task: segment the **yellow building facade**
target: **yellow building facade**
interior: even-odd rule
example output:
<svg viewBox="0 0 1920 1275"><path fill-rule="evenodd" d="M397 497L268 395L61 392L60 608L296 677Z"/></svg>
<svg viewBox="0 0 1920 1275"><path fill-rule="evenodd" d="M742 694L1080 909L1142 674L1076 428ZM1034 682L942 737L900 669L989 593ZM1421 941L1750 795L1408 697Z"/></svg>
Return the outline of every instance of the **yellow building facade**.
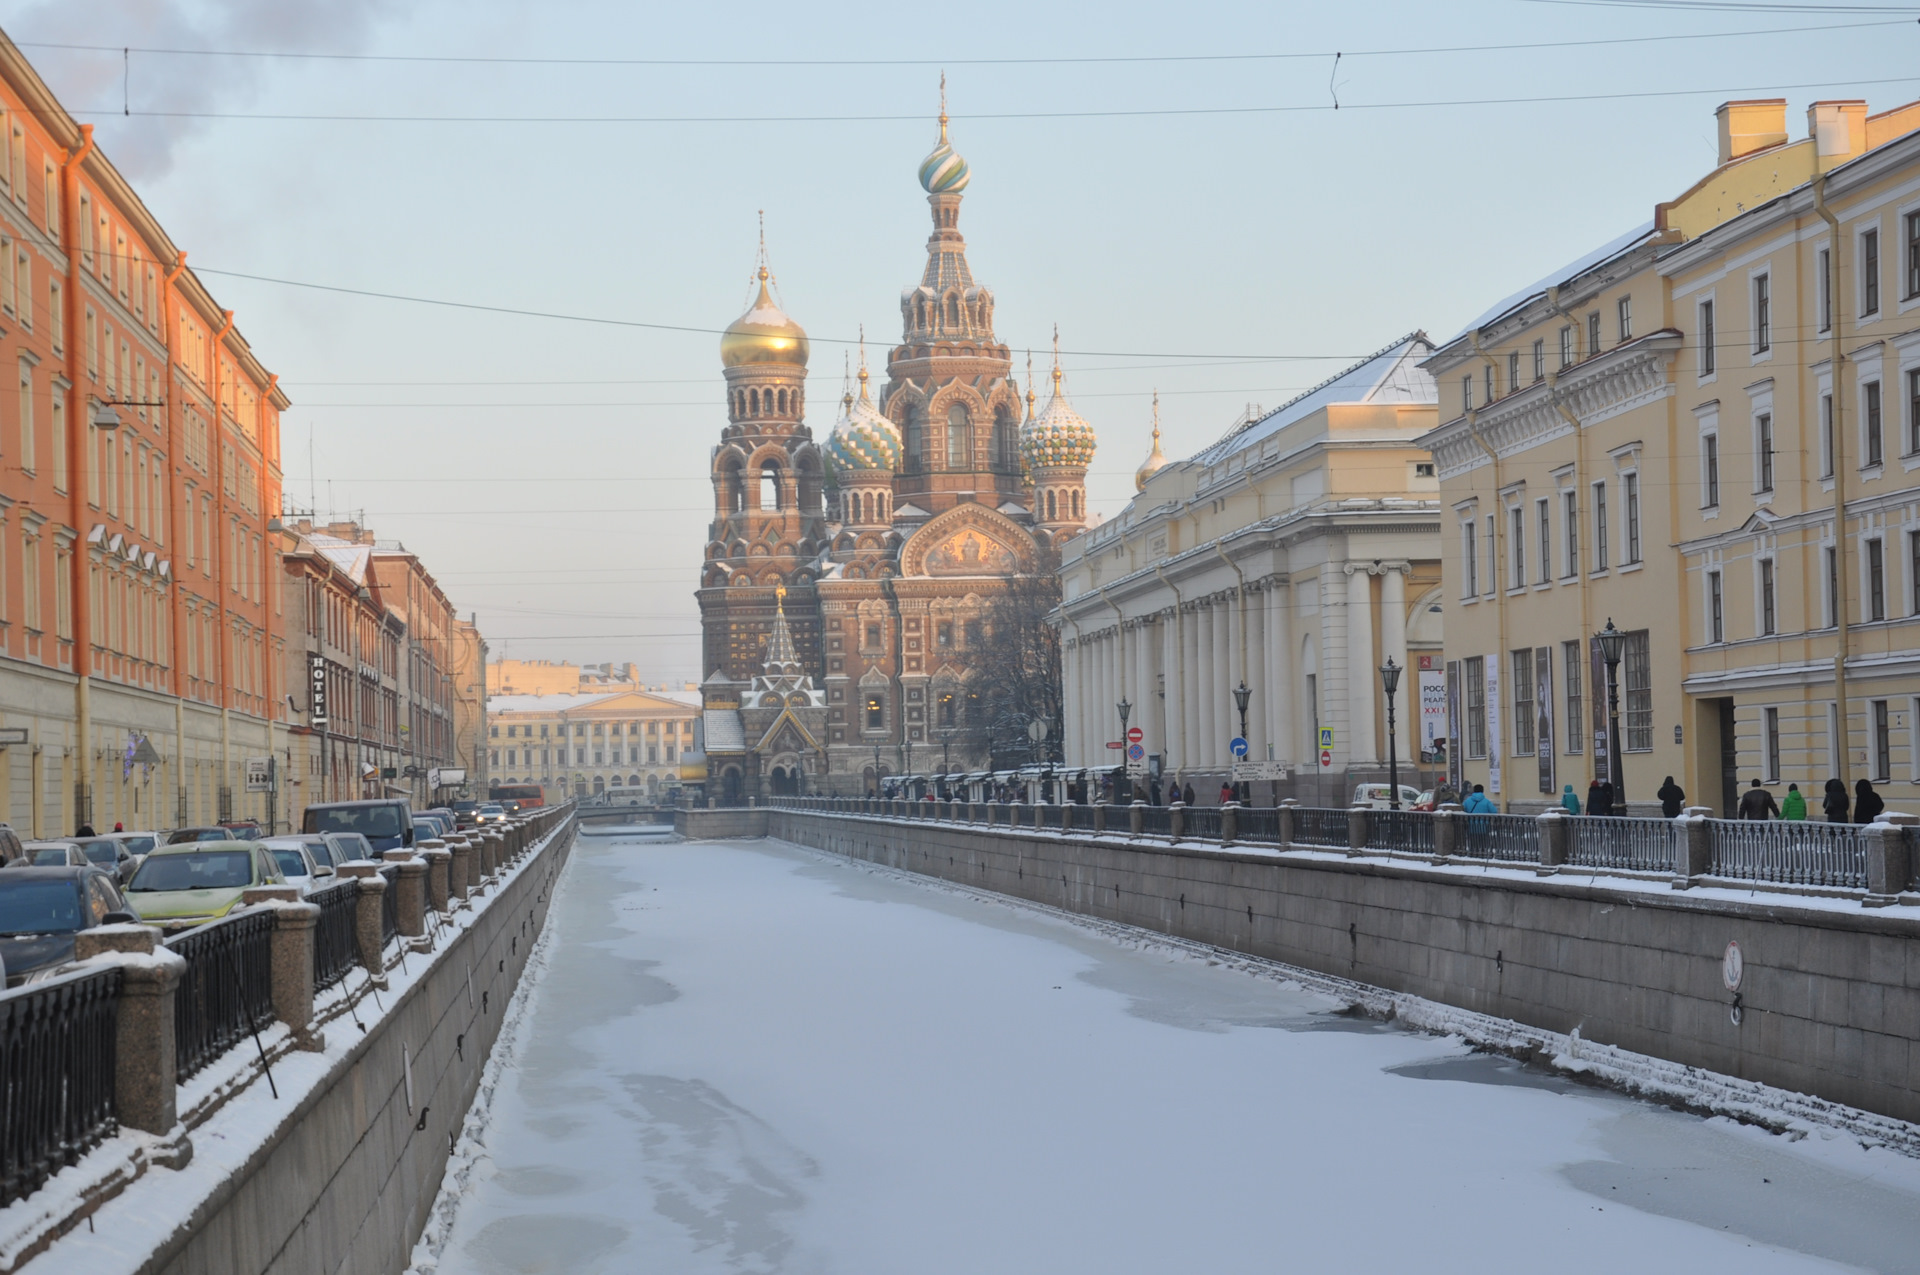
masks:
<svg viewBox="0 0 1920 1275"><path fill-rule="evenodd" d="M1784 100L1730 102L1719 108L1720 164L1646 223L1492 308L1430 358L1445 422L1430 434L1446 515L1447 673L1456 766L1509 809L1535 809L1610 773L1609 673L1595 637L1610 621L1626 635L1612 684L1618 699L1619 775L1633 814L1658 812L1657 790L1670 774L1695 803L1730 813L1740 788L1760 777L1780 799L1793 781L1815 809L1825 780L1869 778L1895 808L1915 808L1920 700L1920 494L1910 473L1920 466L1920 131L1920 103L1871 116L1863 102L1813 103L1804 139L1789 138ZM1842 540L1834 542L1836 501L1844 508ZM1845 646L1844 685L1836 684L1836 654Z"/></svg>
<svg viewBox="0 0 1920 1275"><path fill-rule="evenodd" d="M487 763L495 782L505 784L540 783L551 800L602 794L656 799L680 784L680 761L695 748L695 720L699 716L700 694L696 691L619 691L605 694L503 695L489 699Z"/></svg>

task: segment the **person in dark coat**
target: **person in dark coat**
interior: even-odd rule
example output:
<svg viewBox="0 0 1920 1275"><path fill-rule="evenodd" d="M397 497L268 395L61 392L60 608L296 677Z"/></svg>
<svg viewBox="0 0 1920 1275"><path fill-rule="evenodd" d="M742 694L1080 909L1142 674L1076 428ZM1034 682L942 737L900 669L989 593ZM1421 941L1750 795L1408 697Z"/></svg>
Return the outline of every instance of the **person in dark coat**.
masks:
<svg viewBox="0 0 1920 1275"><path fill-rule="evenodd" d="M1830 823L1846 823L1850 821L1849 816L1850 801L1844 783L1836 777L1828 780L1824 788L1823 809Z"/></svg>
<svg viewBox="0 0 1920 1275"><path fill-rule="evenodd" d="M1742 820L1763 821L1779 817L1780 812L1771 793L1762 787L1760 779L1754 778L1747 793L1742 794L1737 817Z"/></svg>
<svg viewBox="0 0 1920 1275"><path fill-rule="evenodd" d="M1614 813L1613 807L1614 801L1613 787L1610 780L1601 780L1589 790L1588 815L1599 816L1608 816Z"/></svg>
<svg viewBox="0 0 1920 1275"><path fill-rule="evenodd" d="M1686 798L1684 791L1669 774L1657 794L1662 804L1663 815L1670 819L1677 817L1684 807Z"/></svg>
<svg viewBox="0 0 1920 1275"><path fill-rule="evenodd" d="M1196 803L1195 793L1190 781L1185 785L1182 799L1185 805L1192 806Z"/></svg>
<svg viewBox="0 0 1920 1275"><path fill-rule="evenodd" d="M82 823L79 826L75 835L82 837L92 837L97 835L93 827L88 823Z"/></svg>
<svg viewBox="0 0 1920 1275"><path fill-rule="evenodd" d="M1148 800L1150 805L1157 806L1162 805L1162 790L1159 776L1150 779L1148 787Z"/></svg>
<svg viewBox="0 0 1920 1275"><path fill-rule="evenodd" d="M1868 780L1864 777L1856 782L1853 821L1857 824L1870 824L1885 808L1884 802Z"/></svg>
<svg viewBox="0 0 1920 1275"><path fill-rule="evenodd" d="M1586 810L1589 815L1597 815L1603 813L1600 807L1601 797L1601 781L1597 777L1590 781L1586 802Z"/></svg>

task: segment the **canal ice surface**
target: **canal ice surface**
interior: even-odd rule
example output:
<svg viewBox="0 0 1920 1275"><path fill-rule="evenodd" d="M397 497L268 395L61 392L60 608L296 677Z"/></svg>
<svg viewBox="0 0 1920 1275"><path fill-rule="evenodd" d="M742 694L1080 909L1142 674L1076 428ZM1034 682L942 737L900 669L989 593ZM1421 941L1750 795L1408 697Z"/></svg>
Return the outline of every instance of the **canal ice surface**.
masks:
<svg viewBox="0 0 1920 1275"><path fill-rule="evenodd" d="M1801 1141L1656 1107L1437 1038L1343 1016L1337 1004L1288 984L894 872L773 842L665 844L583 836L556 902L546 939L413 1268L438 1274L776 1272L843 1275L1547 1269L1559 1272L1920 1270L1920 1165L1819 1131Z"/></svg>

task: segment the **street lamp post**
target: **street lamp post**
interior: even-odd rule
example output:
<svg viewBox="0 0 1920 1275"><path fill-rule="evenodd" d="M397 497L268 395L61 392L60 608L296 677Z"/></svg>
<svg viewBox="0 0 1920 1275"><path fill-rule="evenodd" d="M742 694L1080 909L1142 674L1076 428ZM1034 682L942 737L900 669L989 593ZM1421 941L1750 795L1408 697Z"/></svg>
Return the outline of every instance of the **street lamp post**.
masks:
<svg viewBox="0 0 1920 1275"><path fill-rule="evenodd" d="M1613 799L1618 809L1625 808L1624 773L1620 749L1617 670L1624 652L1625 633L1617 629L1609 616L1606 628L1597 635L1607 673L1607 690L1609 710L1609 781L1613 790Z"/></svg>
<svg viewBox="0 0 1920 1275"><path fill-rule="evenodd" d="M878 798L880 794L881 760L881 745L876 741L874 748L874 764L873 773L874 779L872 796Z"/></svg>
<svg viewBox="0 0 1920 1275"><path fill-rule="evenodd" d="M1127 724L1133 705L1123 697L1116 706L1119 715L1121 727L1120 737L1122 766L1119 780L1115 784L1116 801L1122 798L1122 784L1126 785L1129 791L1126 795L1130 798L1130 780L1127 776L1125 767L1127 747Z"/></svg>
<svg viewBox="0 0 1920 1275"><path fill-rule="evenodd" d="M1395 695L1402 670L1390 656L1380 669L1386 700L1387 721L1389 734L1389 808L1396 810L1400 809L1399 789L1397 779L1397 742L1395 708Z"/></svg>
<svg viewBox="0 0 1920 1275"><path fill-rule="evenodd" d="M1251 692L1243 677L1239 684L1232 692L1237 705L1240 725L1239 737L1244 741L1248 740L1247 713ZM1251 786L1247 781L1246 792L1238 794L1243 803L1250 804ZM1240 785L1236 783L1235 790L1239 793ZM1248 745L1250 757L1250 740Z"/></svg>

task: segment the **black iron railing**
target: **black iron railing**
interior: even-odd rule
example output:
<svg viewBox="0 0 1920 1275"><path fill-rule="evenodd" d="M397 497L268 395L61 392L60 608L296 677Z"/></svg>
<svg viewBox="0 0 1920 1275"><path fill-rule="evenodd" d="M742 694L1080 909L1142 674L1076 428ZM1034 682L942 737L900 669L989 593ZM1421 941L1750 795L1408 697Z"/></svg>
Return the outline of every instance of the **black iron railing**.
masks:
<svg viewBox="0 0 1920 1275"><path fill-rule="evenodd" d="M399 919L397 894L399 869L397 865L390 865L379 870L386 887L382 894L382 947L396 939L399 934Z"/></svg>
<svg viewBox="0 0 1920 1275"><path fill-rule="evenodd" d="M1076 804L1068 807L1071 827L1075 830L1091 832L1095 829L1096 814L1094 806L1083 804Z"/></svg>
<svg viewBox="0 0 1920 1275"><path fill-rule="evenodd" d="M1538 821L1534 816L1473 812L1456 816L1461 829L1460 842L1454 851L1458 857L1510 862L1539 863Z"/></svg>
<svg viewBox="0 0 1920 1275"><path fill-rule="evenodd" d="M1299 843L1317 846L1346 849L1350 843L1348 811L1338 808L1299 807L1294 809L1294 840Z"/></svg>
<svg viewBox="0 0 1920 1275"><path fill-rule="evenodd" d="M1865 838L1858 826L1814 821L1769 821L1709 820L1712 845L1709 873L1715 876L1782 883L1865 889L1868 883Z"/></svg>
<svg viewBox="0 0 1920 1275"><path fill-rule="evenodd" d="M1221 817L1222 807L1189 806L1185 808L1183 834L1185 838L1219 841L1222 834Z"/></svg>
<svg viewBox="0 0 1920 1275"><path fill-rule="evenodd" d="M1369 847L1431 855L1435 849L1435 815L1423 812L1386 809L1367 812Z"/></svg>
<svg viewBox="0 0 1920 1275"><path fill-rule="evenodd" d="M273 1020L271 989L271 939L275 918L270 910L240 914L167 938L166 946L185 960L187 966L175 996L176 1082L184 1082L242 1038Z"/></svg>
<svg viewBox="0 0 1920 1275"><path fill-rule="evenodd" d="M0 996L0 1207L23 1198L117 1130L114 1096L117 1014L122 971L116 967L90 975L54 980Z"/></svg>
<svg viewBox="0 0 1920 1275"><path fill-rule="evenodd" d="M1238 815L1237 840L1276 844L1280 842L1280 811L1275 808L1242 807Z"/></svg>
<svg viewBox="0 0 1920 1275"><path fill-rule="evenodd" d="M1139 808L1142 817L1141 828L1144 835L1171 836L1171 807L1143 805ZM1131 815L1129 806L1115 806L1108 808L1108 830L1127 832L1131 825Z"/></svg>
<svg viewBox="0 0 1920 1275"><path fill-rule="evenodd" d="M314 984L316 992L330 987L345 976L357 960L356 920L359 880L350 878L309 895L306 901L319 907L320 912L314 931Z"/></svg>

